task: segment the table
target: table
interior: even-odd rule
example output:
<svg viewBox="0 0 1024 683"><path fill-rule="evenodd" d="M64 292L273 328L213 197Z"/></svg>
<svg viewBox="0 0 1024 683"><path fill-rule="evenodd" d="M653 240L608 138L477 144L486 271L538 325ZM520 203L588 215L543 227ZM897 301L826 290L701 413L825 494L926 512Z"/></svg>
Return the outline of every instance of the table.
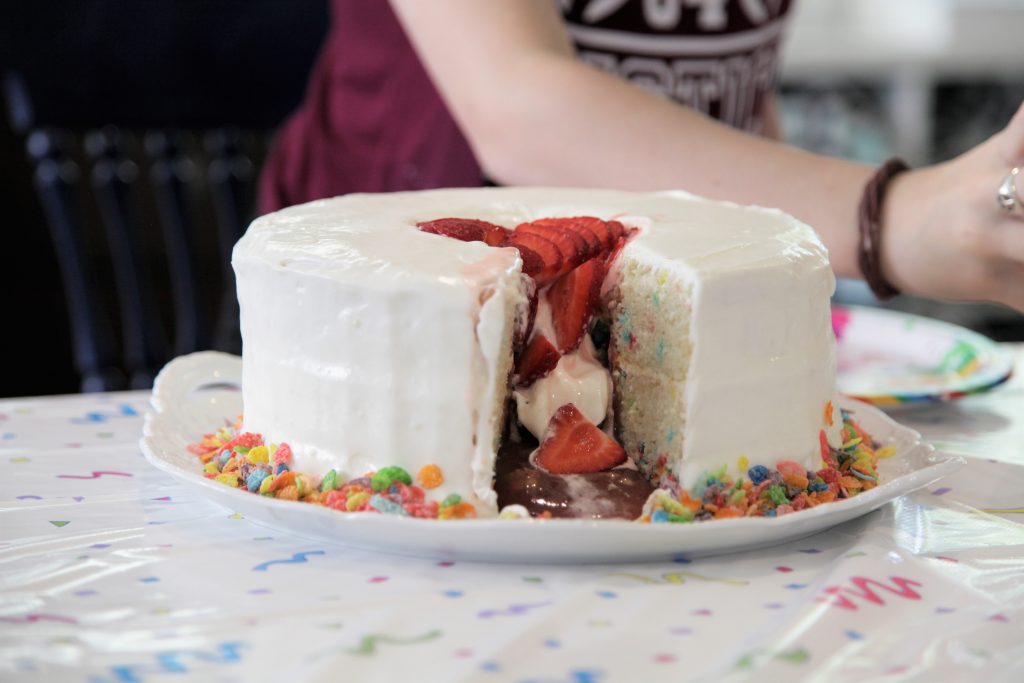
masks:
<svg viewBox="0 0 1024 683"><path fill-rule="evenodd" d="M572 683L623 681L977 681L1024 681L1024 345L1019 345L1015 378L997 390L952 404L899 413L899 420L920 431L937 446L972 456L960 473L828 532L768 550L674 563L585 566L490 565L401 558L289 538L202 499L147 464L137 446L148 396L141 392L0 401L0 455L6 473L0 481L0 679L23 681L153 682L187 680L385 681L416 680Z"/></svg>

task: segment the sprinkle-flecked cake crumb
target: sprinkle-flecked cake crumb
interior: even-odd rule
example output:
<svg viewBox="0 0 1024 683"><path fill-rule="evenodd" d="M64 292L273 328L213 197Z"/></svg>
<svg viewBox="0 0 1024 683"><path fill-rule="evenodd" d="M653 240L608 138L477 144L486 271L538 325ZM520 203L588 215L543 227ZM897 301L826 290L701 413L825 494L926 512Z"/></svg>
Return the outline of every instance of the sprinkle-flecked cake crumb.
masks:
<svg viewBox="0 0 1024 683"><path fill-rule="evenodd" d="M426 500L424 488L436 488L444 482L443 472L435 465L425 466L418 475L420 486L414 485L411 475L401 467L390 466L347 481L333 469L320 478L291 470L292 451L288 444L266 443L260 434L241 432L241 417L233 425L205 435L199 443L189 445L187 449L201 459L205 477L234 488L240 488L261 496L321 505L345 512L369 512L430 519L468 519L477 517L475 505L463 501L458 494L451 494L442 503Z"/></svg>

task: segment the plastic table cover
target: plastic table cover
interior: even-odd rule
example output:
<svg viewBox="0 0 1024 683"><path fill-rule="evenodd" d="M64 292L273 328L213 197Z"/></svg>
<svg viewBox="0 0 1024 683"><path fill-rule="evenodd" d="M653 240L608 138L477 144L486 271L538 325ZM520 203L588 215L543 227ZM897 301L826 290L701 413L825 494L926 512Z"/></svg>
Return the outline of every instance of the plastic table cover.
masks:
<svg viewBox="0 0 1024 683"><path fill-rule="evenodd" d="M137 447L148 396L142 392L0 401L0 506L0 679L115 682L295 680L318 681L421 680L568 683L671 680L676 681L1024 681L1024 347L1015 347L1017 373L1007 385L955 403L902 410L896 419L922 432L936 447L972 456L960 472L855 521L800 541L761 551L661 564L566 566L473 564L390 556L289 538L199 497L148 465Z"/></svg>

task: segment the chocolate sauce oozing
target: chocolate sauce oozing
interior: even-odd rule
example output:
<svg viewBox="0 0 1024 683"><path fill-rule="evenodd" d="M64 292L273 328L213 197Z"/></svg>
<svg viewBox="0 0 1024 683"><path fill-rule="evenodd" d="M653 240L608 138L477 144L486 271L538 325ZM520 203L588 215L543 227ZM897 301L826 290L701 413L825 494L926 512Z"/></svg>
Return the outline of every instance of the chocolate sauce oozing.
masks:
<svg viewBox="0 0 1024 683"><path fill-rule="evenodd" d="M640 517L643 506L653 489L641 473L630 469L618 469L588 474L566 475L553 475L536 468L529 461L529 455L537 446L537 441L529 440L519 443L506 439L499 451L496 466L496 489L499 507L515 504L523 505L533 517L548 512L552 517L569 518L620 518L632 520Z"/></svg>

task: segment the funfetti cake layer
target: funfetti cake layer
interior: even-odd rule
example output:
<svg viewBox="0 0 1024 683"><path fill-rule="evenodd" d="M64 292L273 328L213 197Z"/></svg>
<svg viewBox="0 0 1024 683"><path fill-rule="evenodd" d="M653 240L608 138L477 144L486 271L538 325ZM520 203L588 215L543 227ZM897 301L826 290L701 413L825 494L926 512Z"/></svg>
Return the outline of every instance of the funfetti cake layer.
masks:
<svg viewBox="0 0 1024 683"><path fill-rule="evenodd" d="M832 445L839 446L841 422L835 394L835 347L828 301L835 284L825 249L810 228L782 212L699 200L678 193L649 197L634 215L619 220L643 227L642 235L629 243L615 264L606 286L612 333L611 354L616 392L616 422L622 444L655 485L690 489L702 474L726 466L733 477L743 477L749 465L773 466L778 460L793 460L812 470L819 467L822 429Z"/></svg>
<svg viewBox="0 0 1024 683"><path fill-rule="evenodd" d="M292 445L295 469L319 475L334 467L345 479L388 466L401 466L414 475L424 463L439 464L446 480L436 495L458 494L485 510L497 509L492 484L496 448L501 429L517 307L523 306L521 262L515 249L492 249L481 243L464 243L419 232L414 223L451 211L476 213L480 209L470 195L452 204L453 197L405 194L352 196L293 207L256 220L234 250L243 342L244 429Z"/></svg>
<svg viewBox="0 0 1024 683"><path fill-rule="evenodd" d="M636 193L573 189L495 188L348 196L295 207L258 219L236 247L234 257L242 315L244 428L293 446L296 469L317 474L333 468L346 477L396 464L413 473L426 463L441 465L447 482L435 495L471 495L483 515L496 509L492 481L517 315L526 300L518 251L421 233L415 223L450 216L482 219L509 228L538 218L589 215L639 228L615 262L603 290L612 321L616 419L624 446L656 484L691 486L702 471L727 466L737 475L742 466L793 460L817 468L826 407L834 398L835 354L827 300L835 284L824 248L809 227L779 212L705 201L682 193ZM826 435L837 446L841 419L834 409Z"/></svg>

